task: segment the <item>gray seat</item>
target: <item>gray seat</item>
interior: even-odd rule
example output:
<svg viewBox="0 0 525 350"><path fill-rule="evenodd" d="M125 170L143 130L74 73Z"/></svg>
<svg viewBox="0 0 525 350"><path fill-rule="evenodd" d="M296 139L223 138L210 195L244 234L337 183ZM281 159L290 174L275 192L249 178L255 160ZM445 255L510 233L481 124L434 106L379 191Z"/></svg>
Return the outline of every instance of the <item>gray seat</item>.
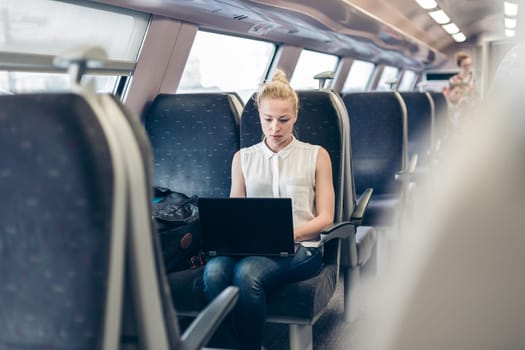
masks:
<svg viewBox="0 0 525 350"><path fill-rule="evenodd" d="M393 92L365 92L344 94L342 98L349 114L351 126L350 132L351 136L352 160L355 183L355 190L358 195L362 194L366 188L372 187L374 191L364 218L363 225L378 226L391 226L397 223L397 209L403 207L403 197L410 180L408 175L411 169L413 161L408 160L406 108L399 93Z"/></svg>
<svg viewBox="0 0 525 350"><path fill-rule="evenodd" d="M336 211L334 219L335 227L341 225L339 229L329 228L322 233L326 242L324 246L324 268L318 276L307 280L290 284L276 290L268 295L268 321L290 324L292 347L303 348L311 346L312 326L322 313L333 295L338 281L340 268L345 272L345 314L348 321L355 316L350 311L352 307L357 309L357 305L352 305L351 294L351 279L370 256L375 242L375 232L371 227L361 228L360 235L355 235L371 192L369 192L358 207L354 196L348 144L348 119L345 108L340 98L335 92L326 90L313 90L311 91L298 91L300 103L298 119L294 127L297 137L302 141L323 146L330 154L333 170L333 178L336 196ZM262 137L258 111L253 97L245 106L241 119L241 147L247 147L260 141ZM340 262L341 246L346 254L344 262Z"/></svg>
<svg viewBox="0 0 525 350"><path fill-rule="evenodd" d="M228 197L231 183L231 161L235 153L239 148L239 110L236 96L228 93L198 93L192 94L158 95L144 117L146 133L151 144L154 161L153 176L153 185L167 188L190 195L217 197ZM202 277L203 267L171 273L168 276L172 301L179 315L195 317L206 305L203 290Z"/></svg>
<svg viewBox="0 0 525 350"><path fill-rule="evenodd" d="M431 159L433 149L434 123L434 110L433 101L428 93L420 92L400 92L407 109L407 136L408 148L407 150L409 155L418 155L418 167L424 166L428 166Z"/></svg>
<svg viewBox="0 0 525 350"><path fill-rule="evenodd" d="M126 280L125 324L122 332L126 347L135 347L147 349L200 349L207 343L223 319L235 304L238 291L236 287L230 287L225 290L205 308L185 331L181 334L173 304L162 257L160 244L151 222L152 186L152 175L153 163L149 140L144 129L138 119L116 100L105 95L101 100L114 130L125 152L124 157L127 163L127 177L130 190L127 217L129 235L128 250L128 273Z"/></svg>
<svg viewBox="0 0 525 350"><path fill-rule="evenodd" d="M312 325L320 316L334 293L339 275L340 248L341 244L340 240L336 239L326 243L325 250L326 266L318 276L308 280L288 285L274 291L268 295L268 321L290 324L291 336L291 347L295 349L304 349L311 348L312 340ZM321 96L322 104L329 102L332 109L323 118L319 118L319 105L305 94L301 95L302 107L300 120L304 118L299 130L301 139L303 134L312 142L316 141L315 137L322 138L323 144L331 151L334 173L338 205L338 219L343 216L343 180L344 141L341 126L342 120L333 107L329 94L316 92L311 96ZM180 314L192 316L206 305L206 299L203 291L202 268L182 271L170 274L169 278L174 304ZM258 114L251 98L245 106L241 120L244 124L242 131L244 142L256 142L261 139L261 132L258 124ZM218 168L229 181L232 153L223 152L211 165L209 157L200 157L201 166ZM345 237L346 244L354 246L352 253L357 254L355 235L355 225L347 222L338 224L341 228L332 234L338 237ZM207 188L207 182L202 182L202 186L196 193L209 193L213 195L227 195L230 185L223 183L222 191L212 192L213 188ZM186 121L186 129L197 121L179 116ZM227 126L219 129L230 135L232 135ZM365 237L374 233L371 229L363 233ZM205 114L192 112L192 115L208 116ZM236 139L230 139L231 145L235 145ZM350 211L355 203L348 203ZM226 121L225 125L234 126L231 122ZM161 109L151 109L154 114ZM372 244L373 240L366 240L362 241ZM157 118L148 114L147 118ZM174 133L181 129L172 129ZM155 141L151 140L154 148ZM206 104L201 107L207 109ZM309 137L305 135L318 135Z"/></svg>
<svg viewBox="0 0 525 350"><path fill-rule="evenodd" d="M449 131L448 110L448 103L445 96L442 92L428 92L431 96L434 103L435 111L435 142L434 149L436 152L440 150L442 143L447 139Z"/></svg>
<svg viewBox="0 0 525 350"><path fill-rule="evenodd" d="M3 315L0 322L0 348L5 349L38 349L61 348L96 349L138 348L159 349L177 348L194 349L202 347L235 301L236 289L228 289L217 298L181 336L179 332L162 268L151 231L150 200L150 179L151 165L145 157L148 150L138 122L124 117L124 108L109 96L68 94L0 96L3 110L1 119L2 181L0 185L3 231L0 237L0 271L3 287L0 292L0 304Z"/></svg>
<svg viewBox="0 0 525 350"><path fill-rule="evenodd" d="M190 195L228 197L230 188L230 175L231 160L234 154L239 148L239 111L235 96L227 93L197 93L193 94L162 94L156 97L144 118L145 127L152 146L154 162L153 184Z"/></svg>
<svg viewBox="0 0 525 350"><path fill-rule="evenodd" d="M0 310L0 349L25 349L76 348L81 349L116 348L118 344L120 319L110 316L120 314L122 282L124 271L124 193L123 189L122 164L114 163L115 149L107 140L104 129L93 110L82 97L74 94L33 94L25 95L0 96L2 111L0 119L0 148L1 152L0 211L2 226L0 237Z"/></svg>

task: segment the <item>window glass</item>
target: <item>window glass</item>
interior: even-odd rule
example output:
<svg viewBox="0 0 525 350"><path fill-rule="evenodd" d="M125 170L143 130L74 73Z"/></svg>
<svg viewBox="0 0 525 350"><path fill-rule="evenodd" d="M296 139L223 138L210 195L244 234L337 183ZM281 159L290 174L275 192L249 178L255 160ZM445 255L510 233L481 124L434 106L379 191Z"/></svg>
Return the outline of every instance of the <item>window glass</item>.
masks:
<svg viewBox="0 0 525 350"><path fill-rule="evenodd" d="M264 79L275 50L275 45L267 42L206 32L198 31L186 65L177 92L222 91L237 92L245 103L257 89L259 85Z"/></svg>
<svg viewBox="0 0 525 350"><path fill-rule="evenodd" d="M358 60L354 60L350 68L350 70L346 80L342 92L355 92L366 91L371 77L375 67L374 63Z"/></svg>
<svg viewBox="0 0 525 350"><path fill-rule="evenodd" d="M109 59L113 60L136 61L138 54L148 23L149 15L92 3L84 5L67 2L43 0L0 0L0 49L7 52L56 55L76 47L84 45L100 45L107 51Z"/></svg>
<svg viewBox="0 0 525 350"><path fill-rule="evenodd" d="M385 66L377 86L377 90L380 91L386 91L390 90L390 83L394 82L398 78L399 70L398 68L390 66ZM395 88L397 84L394 84L394 88Z"/></svg>
<svg viewBox="0 0 525 350"><path fill-rule="evenodd" d="M398 90L401 91L409 91L413 89L415 81L416 81L417 75L414 71L408 70L406 70L403 74Z"/></svg>
<svg viewBox="0 0 525 350"><path fill-rule="evenodd" d="M12 72L0 71L0 94L5 93L51 92L66 91L71 91L71 85L68 74L62 73L46 73L24 72ZM83 86L94 79L95 83L95 88L97 92L112 93L120 76L84 75L82 79Z"/></svg>
<svg viewBox="0 0 525 350"><path fill-rule="evenodd" d="M291 86L296 89L317 89L319 86L319 82L313 78L316 74L326 71L335 71L338 61L338 57L336 56L325 54L307 50L303 50L300 56L292 77L290 81Z"/></svg>

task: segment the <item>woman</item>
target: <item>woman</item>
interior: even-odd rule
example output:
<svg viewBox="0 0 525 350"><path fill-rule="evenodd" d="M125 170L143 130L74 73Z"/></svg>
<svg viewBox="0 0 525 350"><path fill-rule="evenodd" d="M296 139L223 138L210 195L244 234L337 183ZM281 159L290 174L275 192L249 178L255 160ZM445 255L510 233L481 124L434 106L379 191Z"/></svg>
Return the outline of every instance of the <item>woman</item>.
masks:
<svg viewBox="0 0 525 350"><path fill-rule="evenodd" d="M458 52L455 57L456 57L456 63L460 70L456 75L452 76L449 80L449 87L446 92L447 97L452 91L453 87L459 87L459 90L462 100L471 103L476 94L475 90L473 70L473 65L471 57L465 52Z"/></svg>
<svg viewBox="0 0 525 350"><path fill-rule="evenodd" d="M232 163L232 176L231 197L291 197L293 205L294 231L294 238L296 242L296 255L292 257L283 257L273 258L258 256L239 258L224 256L212 258L207 264L204 273L204 284L207 297L210 301L229 285L238 286L240 290L238 302L232 313L233 328L239 340L242 349L261 349L266 312L266 292L282 285L312 277L319 273L322 267L322 255L319 245L319 234L322 229L333 223L335 198L332 179L332 169L329 154L324 148L299 141L292 134L294 125L298 117L298 98L282 71L277 71L272 80L262 86L257 95L257 103L264 140L256 145L242 149L235 154Z"/></svg>

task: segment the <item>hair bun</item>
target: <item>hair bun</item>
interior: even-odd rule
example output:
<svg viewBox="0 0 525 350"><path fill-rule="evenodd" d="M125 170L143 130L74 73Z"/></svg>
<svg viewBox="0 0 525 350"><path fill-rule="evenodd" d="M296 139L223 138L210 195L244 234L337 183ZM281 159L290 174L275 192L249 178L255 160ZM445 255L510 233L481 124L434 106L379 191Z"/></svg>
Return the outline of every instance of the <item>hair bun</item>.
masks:
<svg viewBox="0 0 525 350"><path fill-rule="evenodd" d="M272 79L272 82L280 82L284 84L289 84L286 75L282 70L278 69L275 73Z"/></svg>

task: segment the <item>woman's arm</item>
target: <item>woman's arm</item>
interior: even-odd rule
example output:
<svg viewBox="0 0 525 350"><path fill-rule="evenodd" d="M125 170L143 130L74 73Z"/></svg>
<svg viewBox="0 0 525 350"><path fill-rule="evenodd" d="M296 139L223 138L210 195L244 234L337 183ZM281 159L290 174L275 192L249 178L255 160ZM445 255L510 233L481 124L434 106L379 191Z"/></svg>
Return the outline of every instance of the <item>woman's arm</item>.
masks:
<svg viewBox="0 0 525 350"><path fill-rule="evenodd" d="M240 151L237 151L234 156L232 161L231 176L231 184L230 197L246 197L245 182L242 172L240 155Z"/></svg>
<svg viewBox="0 0 525 350"><path fill-rule="evenodd" d="M327 151L321 147L318 154L316 167L315 180L315 205L317 216L310 221L294 229L294 237L296 241L301 241L317 239L320 231L326 227L333 223L335 208L335 196L333 184L331 160Z"/></svg>

